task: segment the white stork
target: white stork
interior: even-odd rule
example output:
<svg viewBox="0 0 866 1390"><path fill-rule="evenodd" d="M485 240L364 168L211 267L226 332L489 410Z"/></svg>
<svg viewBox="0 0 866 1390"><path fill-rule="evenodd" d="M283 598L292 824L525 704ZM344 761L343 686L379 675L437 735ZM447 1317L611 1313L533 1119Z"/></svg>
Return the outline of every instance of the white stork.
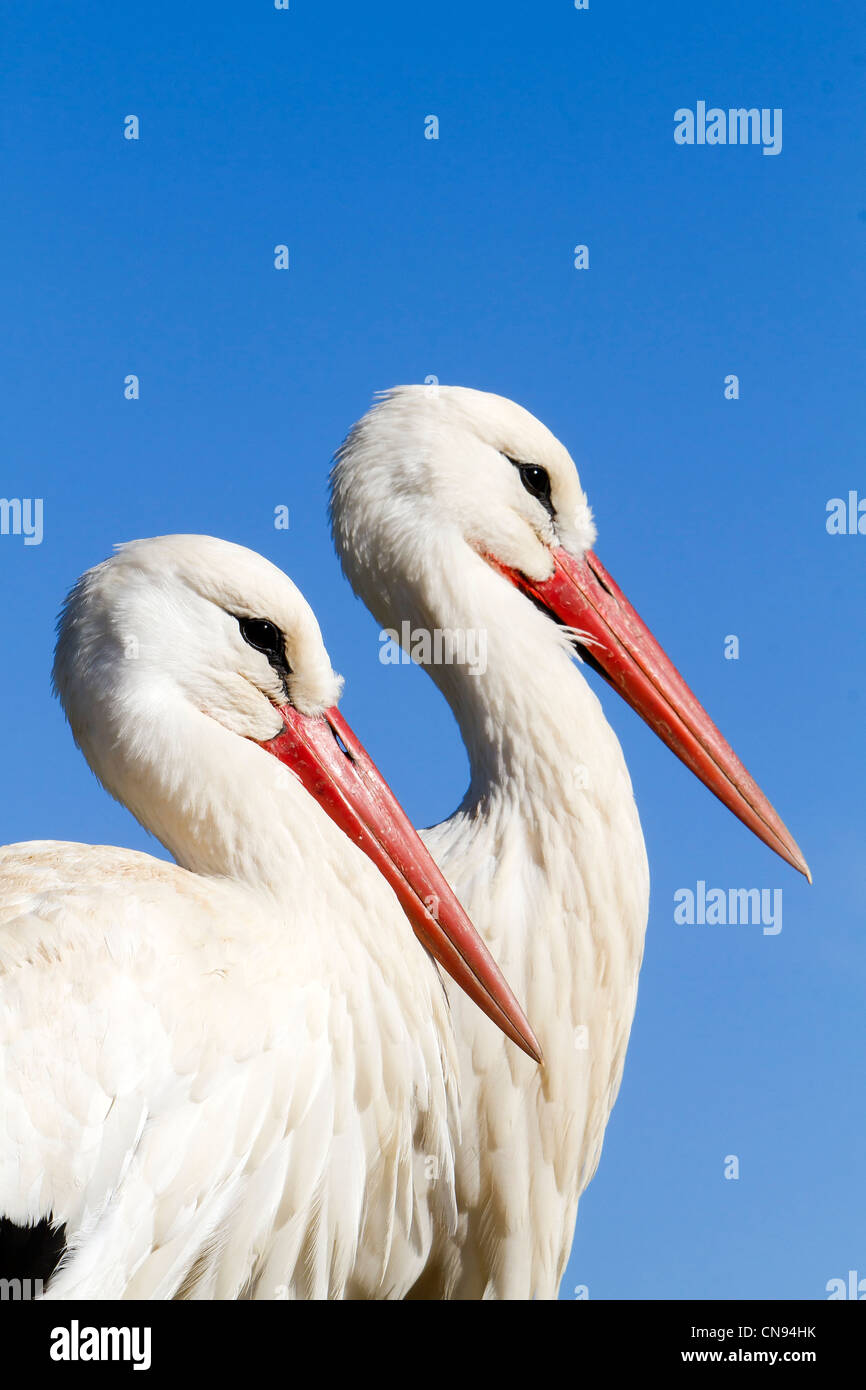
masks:
<svg viewBox="0 0 866 1390"><path fill-rule="evenodd" d="M74 734L97 777L174 856L175 864L123 849L41 841L0 850L0 1218L9 1249L31 1229L62 1228L54 1256L66 1247L46 1298L398 1298L421 1272L434 1232L453 1226L454 1052L446 1000L436 965L411 935L404 912L423 943L523 1047L537 1046L512 996L399 806L334 707L340 690L311 610L285 574L251 551L207 537L171 536L128 544L77 582L62 616L53 677Z"/></svg>
<svg viewBox="0 0 866 1390"><path fill-rule="evenodd" d="M461 1064L462 1138L457 1157L458 1232L441 1240L412 1296L434 1298L554 1298L570 1251L579 1197L596 1169L608 1118L619 1087L634 1009L648 910L649 879L644 843L626 764L599 702L573 659L576 653L604 676L711 790L763 840L805 875L809 870L789 833L591 550L596 530L574 463L563 445L531 414L506 398L462 388L416 386L393 389L357 424L338 453L332 480L332 526L344 572L383 628L410 641L453 709L470 758L471 784L457 812L423 836L536 1024L545 1062L540 1070L503 1045L492 1028L454 997ZM460 636L475 632L487 638L486 671L459 660ZM451 658L432 665L416 635L450 633Z"/></svg>

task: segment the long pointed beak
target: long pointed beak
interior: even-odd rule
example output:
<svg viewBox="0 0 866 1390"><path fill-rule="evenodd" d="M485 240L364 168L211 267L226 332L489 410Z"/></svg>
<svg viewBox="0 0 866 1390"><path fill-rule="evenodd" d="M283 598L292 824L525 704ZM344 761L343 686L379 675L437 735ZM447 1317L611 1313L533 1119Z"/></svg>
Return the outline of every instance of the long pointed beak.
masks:
<svg viewBox="0 0 866 1390"><path fill-rule="evenodd" d="M335 706L318 717L305 716L288 704L280 709L285 728L261 746L290 768L333 821L365 852L394 890L417 937L454 980L496 1025L535 1061L542 1061L541 1048L523 1011L475 928L389 787Z"/></svg>
<svg viewBox="0 0 866 1390"><path fill-rule="evenodd" d="M517 571L496 567L560 621L576 631L582 654L691 770L756 835L811 882L811 874L802 853L775 810L720 733L644 623L593 552L587 552L581 561L559 547L553 551L555 566L551 578L540 582L530 580Z"/></svg>

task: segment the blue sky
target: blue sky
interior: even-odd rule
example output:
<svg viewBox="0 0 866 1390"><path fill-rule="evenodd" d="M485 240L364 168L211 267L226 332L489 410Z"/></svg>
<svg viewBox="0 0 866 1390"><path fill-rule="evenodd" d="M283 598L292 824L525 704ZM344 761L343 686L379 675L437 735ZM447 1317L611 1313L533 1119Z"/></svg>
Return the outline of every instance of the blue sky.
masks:
<svg viewBox="0 0 866 1390"><path fill-rule="evenodd" d="M799 839L816 878L812 889L746 832L606 689L602 698L629 760L649 849L654 882L646 956L626 1073L597 1176L584 1197L563 1298L586 1284L591 1298L822 1297L828 1279L866 1270L863 1194L864 792L864 536L828 536L826 502L866 488L863 460L863 133L866 26L856 7L776 0L651 4L439 0L435 6L291 0L291 7L189 4L20 6L6 12L2 126L2 496L44 499L43 544L0 535L2 780L0 842L50 837L156 848L90 776L49 693L53 622L66 588L121 540L176 531L210 532L259 549L289 572L316 608L335 664L348 678L343 709L419 824L451 812L465 789L466 763L451 715L422 671L379 665L376 627L342 582L324 512L329 456L378 388L428 377L510 395L539 415L571 448L598 518L598 551ZM673 112L698 102L783 109L783 148L677 146ZM675 925L672 894L701 880L711 886L783 889L783 929ZM288 244L290 270L274 270L273 247ZM126 115L139 115L140 140L122 138ZM589 246L589 270L573 269L574 245ZM140 377L140 400L123 398L127 374ZM740 637L740 659L724 660L726 635ZM272 526L278 505L291 509L288 533ZM723 1178L727 1154L739 1156L740 1179ZM729 373L739 376L740 399L723 398ZM439 116L439 140L423 138L429 114Z"/></svg>

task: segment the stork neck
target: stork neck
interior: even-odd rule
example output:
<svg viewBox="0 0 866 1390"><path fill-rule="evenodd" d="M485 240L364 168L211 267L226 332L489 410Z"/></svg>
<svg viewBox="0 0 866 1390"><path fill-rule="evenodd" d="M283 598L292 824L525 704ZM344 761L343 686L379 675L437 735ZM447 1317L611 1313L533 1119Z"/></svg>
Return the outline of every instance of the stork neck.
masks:
<svg viewBox="0 0 866 1390"><path fill-rule="evenodd" d="M164 701L158 721L148 705L138 721L127 712L123 727L117 730L109 764L100 768L99 754L85 748L86 756L107 787L170 852L181 866L201 875L230 878L270 892L278 898L290 893L295 897L308 876L301 871L314 855L322 862L334 857L342 836L289 771L267 752L182 700Z"/></svg>
<svg viewBox="0 0 866 1390"><path fill-rule="evenodd" d="M609 758L611 744L620 752L597 698L574 660L572 648L562 630L474 552L470 552L471 574L467 576L466 565L442 564L435 584L421 585L402 597L402 617L409 617L413 629L431 632L431 660L423 662L454 712L470 759L471 781L464 806L508 787L520 798L527 786L540 781L570 782L601 755ZM475 662L436 660L435 631L456 633L456 646L475 656ZM441 641L438 654L448 653L447 642Z"/></svg>

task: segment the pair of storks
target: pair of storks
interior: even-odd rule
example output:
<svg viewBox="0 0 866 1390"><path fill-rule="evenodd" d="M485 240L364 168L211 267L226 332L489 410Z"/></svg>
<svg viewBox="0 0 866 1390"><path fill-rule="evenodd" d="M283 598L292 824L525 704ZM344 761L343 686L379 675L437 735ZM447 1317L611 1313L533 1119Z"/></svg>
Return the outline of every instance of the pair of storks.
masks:
<svg viewBox="0 0 866 1390"><path fill-rule="evenodd" d="M419 838L336 708L340 690L311 610L288 578L257 554L211 537L175 536L130 543L80 579L63 610L53 678L76 739L98 778L172 854L175 864L123 849L41 841L0 849L0 1275L42 1276L52 1298L554 1298L569 1253L579 1196L594 1172L621 1077L635 1002L648 907L648 868L624 756L580 667L599 671L724 803L797 870L809 872L791 836L591 550L596 530L572 458L529 412L498 396L460 388L405 387L388 393L356 426L337 455L332 491L332 530L346 575L384 628L485 634L485 670L452 659L429 668L461 726L472 780L458 811Z"/></svg>

